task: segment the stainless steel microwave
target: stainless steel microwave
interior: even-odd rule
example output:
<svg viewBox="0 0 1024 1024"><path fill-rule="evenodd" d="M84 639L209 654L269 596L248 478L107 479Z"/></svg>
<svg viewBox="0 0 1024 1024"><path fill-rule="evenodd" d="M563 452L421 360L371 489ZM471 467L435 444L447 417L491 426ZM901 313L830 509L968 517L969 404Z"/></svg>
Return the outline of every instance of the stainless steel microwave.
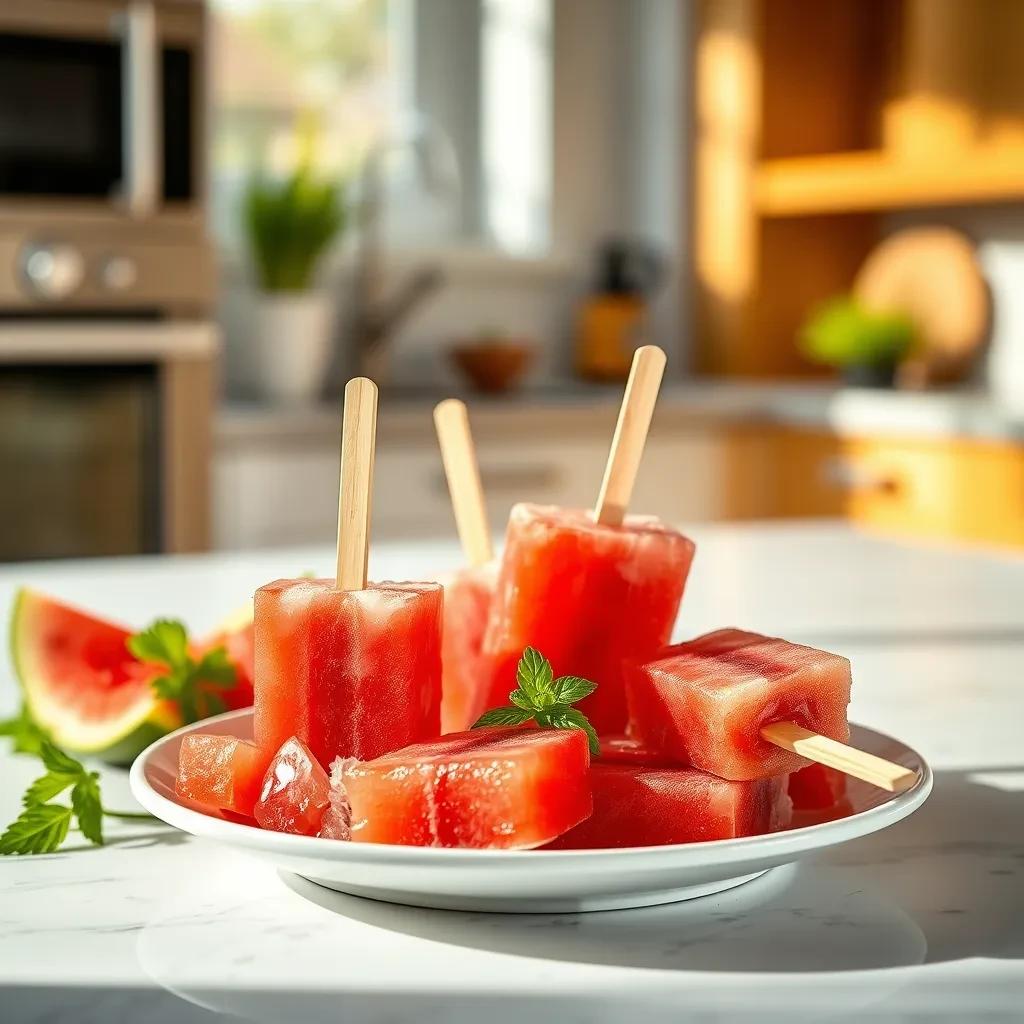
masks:
<svg viewBox="0 0 1024 1024"><path fill-rule="evenodd" d="M205 137L206 11L200 0L33 0L0 4L0 310L131 312L194 316L209 308L213 295L213 266L205 231Z"/></svg>

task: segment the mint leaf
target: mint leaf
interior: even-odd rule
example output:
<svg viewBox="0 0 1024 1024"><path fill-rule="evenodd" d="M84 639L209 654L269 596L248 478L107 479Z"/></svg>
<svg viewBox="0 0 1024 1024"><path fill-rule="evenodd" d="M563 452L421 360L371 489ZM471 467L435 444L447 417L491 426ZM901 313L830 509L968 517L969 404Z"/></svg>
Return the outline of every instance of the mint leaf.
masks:
<svg viewBox="0 0 1024 1024"><path fill-rule="evenodd" d="M600 745L597 732L584 714L576 708L569 708L546 716L549 720L548 724L552 727L558 729L580 729L586 733L591 756L600 756Z"/></svg>
<svg viewBox="0 0 1024 1024"><path fill-rule="evenodd" d="M221 689L229 688L236 683L236 670L224 647L220 646L211 650L206 653L195 668L194 673L200 681L216 688Z"/></svg>
<svg viewBox="0 0 1024 1024"><path fill-rule="evenodd" d="M71 807L54 804L37 804L25 808L21 814L0 837L0 854L36 854L53 852L63 843L67 835L72 815Z"/></svg>
<svg viewBox="0 0 1024 1024"><path fill-rule="evenodd" d="M535 709L533 703L522 691L514 690L509 695L509 701L518 707L528 711L532 714Z"/></svg>
<svg viewBox="0 0 1024 1024"><path fill-rule="evenodd" d="M76 777L85 774L85 769L81 762L72 757L49 741L44 741L41 746L40 756L45 766L50 772L69 775Z"/></svg>
<svg viewBox="0 0 1024 1024"><path fill-rule="evenodd" d="M550 696L553 673L550 662L532 647L526 647L517 668L517 681L519 690L529 699L534 707L544 706Z"/></svg>
<svg viewBox="0 0 1024 1024"><path fill-rule="evenodd" d="M24 805L42 804L50 801L75 783L79 778L78 774L70 775L63 773L49 772L36 780L28 787L22 799Z"/></svg>
<svg viewBox="0 0 1024 1024"><path fill-rule="evenodd" d="M103 812L97 773L90 773L82 777L73 788L71 796L72 807L82 834L95 845L103 845L102 822Z"/></svg>
<svg viewBox="0 0 1024 1024"><path fill-rule="evenodd" d="M129 652L142 661L164 664L172 669L182 666L187 658L188 637L184 625L178 620L157 620L145 630L130 637L126 641Z"/></svg>
<svg viewBox="0 0 1024 1024"><path fill-rule="evenodd" d="M595 683L579 676L566 675L555 679L552 685L552 694L555 702L559 704L571 705L583 699L593 693L597 688Z"/></svg>
<svg viewBox="0 0 1024 1024"><path fill-rule="evenodd" d="M490 726L510 726L525 723L533 717L533 711L517 707L499 707L487 711L473 724L472 729Z"/></svg>
<svg viewBox="0 0 1024 1024"><path fill-rule="evenodd" d="M37 754L48 771L31 784L23 795L24 810L0 837L0 855L49 853L59 848L67 836L72 817L76 818L82 834L95 845L103 845L102 819L104 815L132 819L145 816L130 812L107 811L102 805L98 773L87 771L83 764L44 738ZM71 807L49 802L65 791L71 786Z"/></svg>
<svg viewBox="0 0 1024 1024"><path fill-rule="evenodd" d="M550 662L534 648L526 647L517 669L518 688L509 694L510 706L495 708L484 713L472 727L520 724L532 719L540 728L580 729L587 734L589 748L593 756L600 756L598 735L584 713L570 705L594 693L597 684L580 676L567 675L554 679Z"/></svg>
<svg viewBox="0 0 1024 1024"><path fill-rule="evenodd" d="M27 703L23 702L19 713L15 716L0 722L0 736L9 736L13 739L12 747L13 753L38 754L43 741L47 738L47 734L34 720L28 707Z"/></svg>
<svg viewBox="0 0 1024 1024"><path fill-rule="evenodd" d="M129 638L127 642L129 651L140 660L158 665L167 669L150 680L153 691L159 698L177 703L184 724L190 724L228 709L226 703L215 691L229 688L236 683L236 670L223 645L206 651L198 662L189 653L187 632L180 622L173 620L158 620L147 629Z"/></svg>

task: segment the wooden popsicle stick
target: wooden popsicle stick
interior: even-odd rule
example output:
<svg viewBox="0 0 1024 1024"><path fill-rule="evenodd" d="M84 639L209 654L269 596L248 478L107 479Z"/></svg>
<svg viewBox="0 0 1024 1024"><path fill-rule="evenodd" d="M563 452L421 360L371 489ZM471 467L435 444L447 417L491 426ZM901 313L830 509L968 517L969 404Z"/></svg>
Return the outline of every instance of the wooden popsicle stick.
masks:
<svg viewBox="0 0 1024 1024"><path fill-rule="evenodd" d="M434 409L434 419L457 528L464 555L470 566L480 566L492 560L493 552L478 464L465 403L455 398L441 401Z"/></svg>
<svg viewBox="0 0 1024 1024"><path fill-rule="evenodd" d="M624 394L594 515L597 522L607 525L620 525L628 508L666 363L665 351L656 346L642 346L636 350Z"/></svg>
<svg viewBox="0 0 1024 1024"><path fill-rule="evenodd" d="M891 792L900 793L911 787L917 779L917 773L908 768L805 729L793 722L778 722L763 727L760 731L762 738L784 749L857 778Z"/></svg>
<svg viewBox="0 0 1024 1024"><path fill-rule="evenodd" d="M378 391L376 385L369 378L359 377L350 380L345 389L341 452L336 581L339 589L349 591L366 589Z"/></svg>

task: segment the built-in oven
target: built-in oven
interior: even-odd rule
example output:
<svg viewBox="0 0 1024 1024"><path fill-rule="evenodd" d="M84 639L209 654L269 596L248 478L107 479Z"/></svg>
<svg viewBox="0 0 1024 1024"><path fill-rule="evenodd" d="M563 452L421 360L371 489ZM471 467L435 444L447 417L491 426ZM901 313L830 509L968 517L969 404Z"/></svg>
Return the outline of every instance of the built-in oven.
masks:
<svg viewBox="0 0 1024 1024"><path fill-rule="evenodd" d="M188 322L78 321L34 321L0 327L0 561L202 550L209 544L210 425L214 400L217 335L214 325Z"/></svg>
<svg viewBox="0 0 1024 1024"><path fill-rule="evenodd" d="M217 337L213 321L215 274L206 228L205 135L206 10L200 0L24 0L0 5L0 560L195 550L207 545L209 464Z"/></svg>

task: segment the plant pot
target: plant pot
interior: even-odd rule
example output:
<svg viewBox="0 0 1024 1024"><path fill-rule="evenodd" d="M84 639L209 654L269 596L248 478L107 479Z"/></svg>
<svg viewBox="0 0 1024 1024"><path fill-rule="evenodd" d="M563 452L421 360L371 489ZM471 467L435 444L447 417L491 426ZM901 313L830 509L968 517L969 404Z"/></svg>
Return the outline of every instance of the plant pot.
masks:
<svg viewBox="0 0 1024 1024"><path fill-rule="evenodd" d="M893 388L895 383L897 363L885 363L883 364L856 364L843 367L841 373L843 381L847 386L866 388Z"/></svg>
<svg viewBox="0 0 1024 1024"><path fill-rule="evenodd" d="M322 392L334 345L335 303L331 293L309 291L297 293L258 293L253 304L254 321L250 350L251 362L247 376L254 396L282 405L298 405L315 401Z"/></svg>

